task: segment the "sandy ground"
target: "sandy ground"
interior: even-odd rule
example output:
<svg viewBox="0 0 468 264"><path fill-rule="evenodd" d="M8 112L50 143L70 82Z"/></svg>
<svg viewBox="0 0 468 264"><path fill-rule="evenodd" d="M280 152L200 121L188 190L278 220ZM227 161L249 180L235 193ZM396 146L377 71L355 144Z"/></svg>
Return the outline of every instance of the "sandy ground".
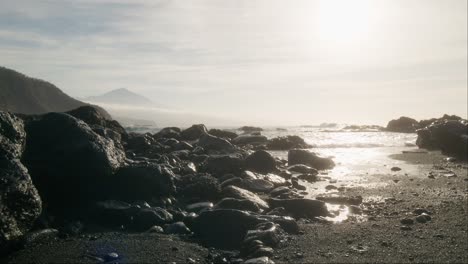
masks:
<svg viewBox="0 0 468 264"><path fill-rule="evenodd" d="M346 186L343 195L361 195L364 200L362 207L365 216L351 216L343 222L334 224L321 222L299 221L304 234L290 236L287 243L276 249L273 260L278 263L468 263L468 200L468 164L462 163L444 162L445 157L436 152L424 153L397 154L391 157L404 162L401 171L384 173L369 174L367 185ZM16 252L0 262L21 263L33 262L38 263L98 263L99 260L91 256L101 256L111 252L117 252L120 256L119 263L212 263L212 256L221 252L205 248L184 237L150 234L96 233L68 239L57 239L28 247ZM402 230L400 220L404 218L415 218L413 211L417 208L424 208L431 212L431 222L408 225L411 230ZM435 178L429 178L431 171ZM458 177L449 177L454 173Z"/></svg>

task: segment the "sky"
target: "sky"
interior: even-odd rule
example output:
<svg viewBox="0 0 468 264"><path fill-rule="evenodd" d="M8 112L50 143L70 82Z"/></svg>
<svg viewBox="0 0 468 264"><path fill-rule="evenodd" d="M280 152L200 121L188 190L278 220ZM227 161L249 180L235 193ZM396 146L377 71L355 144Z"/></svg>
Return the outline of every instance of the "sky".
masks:
<svg viewBox="0 0 468 264"><path fill-rule="evenodd" d="M80 98L104 93L117 88L127 88L171 109L191 114L188 122L205 122L204 117L254 124L289 125L317 124L323 122L367 124L386 124L388 120L404 115L420 119L440 116L445 113L467 116L467 0L459 0L190 0L0 0L0 65L52 82L69 95Z"/></svg>

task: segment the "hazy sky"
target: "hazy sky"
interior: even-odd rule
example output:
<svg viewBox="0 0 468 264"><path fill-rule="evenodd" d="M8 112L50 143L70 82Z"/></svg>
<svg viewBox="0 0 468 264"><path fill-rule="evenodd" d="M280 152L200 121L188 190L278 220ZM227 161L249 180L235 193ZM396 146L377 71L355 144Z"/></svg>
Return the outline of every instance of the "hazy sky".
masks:
<svg viewBox="0 0 468 264"><path fill-rule="evenodd" d="M72 96L81 97L99 94L117 88L125 87L164 105L193 112L213 115L260 124L311 124L324 122L369 123L384 124L391 118L406 115L421 119L449 113L467 116L467 0L223 0L204 1L200 0L101 0L0 0L0 64L27 74L50 81Z"/></svg>

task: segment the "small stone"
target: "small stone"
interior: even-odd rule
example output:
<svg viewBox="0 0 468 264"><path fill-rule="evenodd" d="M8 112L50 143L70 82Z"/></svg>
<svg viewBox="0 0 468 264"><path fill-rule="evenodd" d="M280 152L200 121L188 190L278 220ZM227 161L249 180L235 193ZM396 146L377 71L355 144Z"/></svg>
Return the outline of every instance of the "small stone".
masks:
<svg viewBox="0 0 468 264"><path fill-rule="evenodd" d="M104 257L105 262L108 262L117 260L119 257L120 256L116 253L114 252L110 252L112 253L109 253L106 255Z"/></svg>
<svg viewBox="0 0 468 264"><path fill-rule="evenodd" d="M404 231L409 231L413 229L409 226L404 225L399 228Z"/></svg>
<svg viewBox="0 0 468 264"><path fill-rule="evenodd" d="M432 214L431 212L423 208L418 208L416 209L412 212L416 215L426 214L428 215Z"/></svg>
<svg viewBox="0 0 468 264"><path fill-rule="evenodd" d="M416 217L416 221L420 223L425 223L429 221L430 219L430 217L428 218L425 217L429 215L423 214L422 214Z"/></svg>
<svg viewBox="0 0 468 264"><path fill-rule="evenodd" d="M391 170L392 171L396 172L397 171L401 171L402 169L398 167L392 167Z"/></svg>
<svg viewBox="0 0 468 264"><path fill-rule="evenodd" d="M401 219L400 222L401 224L406 225L410 225L414 224L414 220L409 218L403 218L405 219Z"/></svg>
<svg viewBox="0 0 468 264"><path fill-rule="evenodd" d="M297 258L304 258L304 255L302 253L298 252L295 254L296 259Z"/></svg>
<svg viewBox="0 0 468 264"><path fill-rule="evenodd" d="M197 262L195 260L191 258L187 258L187 263L192 263L192 264Z"/></svg>

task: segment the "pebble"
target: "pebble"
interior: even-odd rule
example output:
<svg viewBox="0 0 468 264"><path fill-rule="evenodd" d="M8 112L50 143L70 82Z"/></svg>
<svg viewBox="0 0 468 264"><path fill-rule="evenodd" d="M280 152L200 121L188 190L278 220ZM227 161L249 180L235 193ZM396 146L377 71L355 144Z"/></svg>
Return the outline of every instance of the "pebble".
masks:
<svg viewBox="0 0 468 264"><path fill-rule="evenodd" d="M401 219L400 222L401 224L406 225L410 225L414 224L414 220L409 218L403 218L405 219Z"/></svg>
<svg viewBox="0 0 468 264"><path fill-rule="evenodd" d="M425 214L422 214L416 217L416 221L420 223L425 223L431 220L431 217L429 215Z"/></svg>
<svg viewBox="0 0 468 264"><path fill-rule="evenodd" d="M404 231L409 231L413 229L409 226L404 225L399 228Z"/></svg>
<svg viewBox="0 0 468 264"><path fill-rule="evenodd" d="M402 169L398 167L393 167L392 166L391 171L401 171Z"/></svg>
<svg viewBox="0 0 468 264"><path fill-rule="evenodd" d="M109 253L106 255L104 257L105 262L108 262L116 260L120 257L119 256L117 253L113 252L112 252L110 253Z"/></svg>

